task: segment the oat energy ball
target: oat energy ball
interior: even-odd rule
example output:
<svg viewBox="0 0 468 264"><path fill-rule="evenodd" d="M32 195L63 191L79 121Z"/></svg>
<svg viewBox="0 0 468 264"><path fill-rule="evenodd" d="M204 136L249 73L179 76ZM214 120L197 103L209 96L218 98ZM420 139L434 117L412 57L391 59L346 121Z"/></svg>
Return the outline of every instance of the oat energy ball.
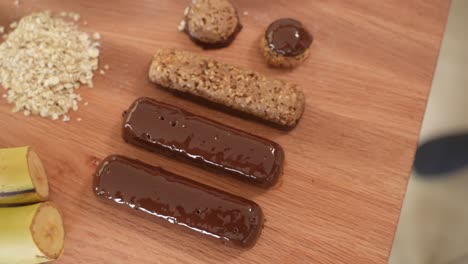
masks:
<svg viewBox="0 0 468 264"><path fill-rule="evenodd" d="M264 36L262 36L260 45L261 51L269 65L276 67L292 68L302 63L309 56L309 48L312 43L313 39L312 35L305 29L301 22L289 18L285 18L274 21L267 29Z"/></svg>
<svg viewBox="0 0 468 264"><path fill-rule="evenodd" d="M187 7L183 24L185 31L193 41L204 48L219 48L227 46L232 42L239 31L240 31L241 27L236 9L229 0L194 0L191 5Z"/></svg>

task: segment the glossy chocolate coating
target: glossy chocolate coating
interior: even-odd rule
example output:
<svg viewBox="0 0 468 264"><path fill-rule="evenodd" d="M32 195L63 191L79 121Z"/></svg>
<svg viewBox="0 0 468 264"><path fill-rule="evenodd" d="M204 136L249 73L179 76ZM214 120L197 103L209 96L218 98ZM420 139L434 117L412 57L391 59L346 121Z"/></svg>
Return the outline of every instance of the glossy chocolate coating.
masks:
<svg viewBox="0 0 468 264"><path fill-rule="evenodd" d="M269 187L276 184L282 172L282 167L284 159L284 153L281 147L276 143L196 115L187 112L179 108L147 98L140 98L134 102L127 112L123 126L123 137L127 142L152 151L157 151L193 162L198 165L211 168L264 187Z"/></svg>
<svg viewBox="0 0 468 264"><path fill-rule="evenodd" d="M232 245L246 248L254 245L260 235L263 228L264 220L261 208L254 202L191 180L167 171L159 167L152 166L139 161L120 156L110 156L104 160L97 170L94 180L94 191L98 196L166 221L228 245Z"/></svg>
<svg viewBox="0 0 468 264"><path fill-rule="evenodd" d="M274 51L280 55L290 57L297 56L303 54L310 46L313 40L313 39L309 32L303 27L302 23L298 21L293 19L286 18L274 21L267 29L265 35L269 48Z"/></svg>
<svg viewBox="0 0 468 264"><path fill-rule="evenodd" d="M214 43L212 43L204 42L200 40L186 27L183 31L189 36L190 40L199 46L206 50L213 49L223 48L229 46L235 39L238 34L239 34L243 27L239 22L234 32L227 38L225 40Z"/></svg>

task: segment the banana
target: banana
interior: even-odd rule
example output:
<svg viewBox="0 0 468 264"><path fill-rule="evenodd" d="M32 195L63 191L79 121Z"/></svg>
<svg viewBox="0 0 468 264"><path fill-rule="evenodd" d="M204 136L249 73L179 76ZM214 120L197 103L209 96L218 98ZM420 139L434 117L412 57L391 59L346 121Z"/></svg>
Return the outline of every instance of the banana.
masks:
<svg viewBox="0 0 468 264"><path fill-rule="evenodd" d="M64 235L64 229L61 215L56 206L50 202L45 202L41 203L17 207L8 207L0 208L0 264L30 264L41 263L56 259L63 253Z"/></svg>
<svg viewBox="0 0 468 264"><path fill-rule="evenodd" d="M29 147L20 147L18 148L10 148L0 149L0 205L16 205L33 203L47 200L49 195L49 190L47 178L44 168L37 154Z"/></svg>

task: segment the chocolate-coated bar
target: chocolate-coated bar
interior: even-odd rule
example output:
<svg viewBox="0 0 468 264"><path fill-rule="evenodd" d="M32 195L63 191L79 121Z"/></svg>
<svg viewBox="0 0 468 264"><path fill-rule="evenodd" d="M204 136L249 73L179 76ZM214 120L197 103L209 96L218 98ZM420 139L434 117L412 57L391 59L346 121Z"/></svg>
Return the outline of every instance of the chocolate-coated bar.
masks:
<svg viewBox="0 0 468 264"><path fill-rule="evenodd" d="M263 228L264 220L261 208L254 202L191 180L157 167L152 166L139 161L120 156L110 156L104 160L97 170L94 179L94 190L97 196L151 215L157 218L208 237L225 244L247 248L255 244Z"/></svg>
<svg viewBox="0 0 468 264"><path fill-rule="evenodd" d="M142 147L151 151L157 151L190 161L204 167L209 167L263 187L270 187L276 184L282 172L284 157L283 149L276 143L205 118L187 112L179 108L147 98L140 98L134 102L125 115L123 127L123 137L126 142Z"/></svg>

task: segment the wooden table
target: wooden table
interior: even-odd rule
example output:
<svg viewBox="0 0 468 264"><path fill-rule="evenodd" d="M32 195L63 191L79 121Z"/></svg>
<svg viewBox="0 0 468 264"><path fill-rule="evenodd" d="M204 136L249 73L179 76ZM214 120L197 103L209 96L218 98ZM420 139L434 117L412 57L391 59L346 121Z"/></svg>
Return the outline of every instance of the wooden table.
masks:
<svg viewBox="0 0 468 264"><path fill-rule="evenodd" d="M66 229L65 253L57 263L372 263L386 263L396 227L448 11L449 1L397 0L376 1L368 0L345 1L333 0L299 1L295 0L260 1L242 0L236 1L244 28L231 47L221 50L203 51L176 30L188 1L156 0L125 1L85 0L24 0L16 7L11 0L0 1L0 24L5 25L33 11L46 10L79 12L87 24L81 28L90 32L99 31L102 36L101 66L108 63L110 70L104 75L95 74L95 89L78 89L89 105L72 114L73 121L68 123L10 113L11 105L0 99L0 147L32 145L44 160L51 187L51 200L57 203L64 213ZM90 189L96 162L113 153L122 154L164 167L179 174L254 200L262 206L267 218L263 234L255 247L247 252L215 244L153 222L97 200ZM194 112L276 141L284 147L287 157L282 184L273 190L263 191L243 183L138 149L124 143L120 135L121 113L138 96L154 97ZM151 85L146 78L151 56L157 47L175 47L191 50L300 84L307 95L306 111L298 127L287 133L250 121L228 115L175 97ZM312 31L315 38L308 61L293 71L275 70L267 67L259 53L258 39L269 22L279 17L291 17L301 20Z"/></svg>

